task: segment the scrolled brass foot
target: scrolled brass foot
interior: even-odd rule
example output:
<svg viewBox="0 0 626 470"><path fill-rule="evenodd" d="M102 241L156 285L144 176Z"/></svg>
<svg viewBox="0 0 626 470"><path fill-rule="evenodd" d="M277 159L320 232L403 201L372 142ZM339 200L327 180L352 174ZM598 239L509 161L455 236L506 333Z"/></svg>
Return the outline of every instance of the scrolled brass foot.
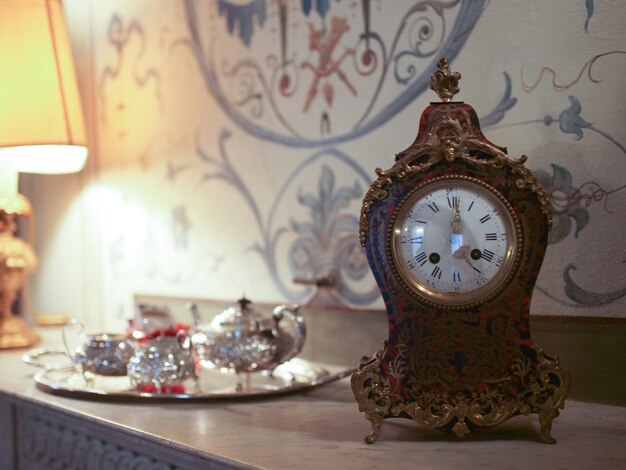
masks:
<svg viewBox="0 0 626 470"><path fill-rule="evenodd" d="M556 440L551 435L552 422L559 414L558 408L551 408L539 412L539 419L541 428L540 430L540 434L543 441L548 444L555 444Z"/></svg>
<svg viewBox="0 0 626 470"><path fill-rule="evenodd" d="M459 419L452 429L453 433L459 437L459 438L463 437L470 432L470 431L464 419Z"/></svg>
<svg viewBox="0 0 626 470"><path fill-rule="evenodd" d="M373 421L372 426L371 433L364 438L364 442L367 444L371 444L375 443L379 436L382 427L382 423L374 423Z"/></svg>

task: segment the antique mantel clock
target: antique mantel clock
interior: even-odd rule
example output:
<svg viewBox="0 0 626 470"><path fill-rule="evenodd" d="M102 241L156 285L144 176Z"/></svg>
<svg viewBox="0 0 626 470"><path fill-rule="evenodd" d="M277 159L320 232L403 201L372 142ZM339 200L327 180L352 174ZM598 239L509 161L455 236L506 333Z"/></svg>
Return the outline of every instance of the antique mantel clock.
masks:
<svg viewBox="0 0 626 470"><path fill-rule="evenodd" d="M529 311L532 291L544 256L552 216L549 201L533 174L523 165L527 157L509 158L505 148L494 145L483 136L473 107L451 99L458 91L459 73L451 72L444 57L431 79L431 86L443 101L431 104L422 114L417 138L409 148L396 156L396 162L388 171L376 170L378 177L365 196L361 212L360 239L384 299L389 323L388 340L374 356L364 359L352 377L352 388L359 407L371 424L371 432L365 439L368 444L377 441L384 418L405 417L420 424L462 436L494 426L518 414L538 413L543 440L552 444L551 423L562 407L570 385L570 374L532 342L529 327Z"/></svg>

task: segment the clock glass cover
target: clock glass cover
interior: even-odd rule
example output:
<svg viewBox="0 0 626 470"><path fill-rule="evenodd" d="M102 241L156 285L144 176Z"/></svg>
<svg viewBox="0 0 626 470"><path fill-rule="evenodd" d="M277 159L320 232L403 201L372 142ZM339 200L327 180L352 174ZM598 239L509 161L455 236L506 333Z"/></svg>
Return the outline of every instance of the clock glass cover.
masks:
<svg viewBox="0 0 626 470"><path fill-rule="evenodd" d="M395 265L402 281L414 292L431 302L445 306L457 306L480 303L501 291L514 267L518 250L518 224L506 200L492 187L473 178L461 176L452 176L431 180L416 188L402 203L392 226L391 249Z"/></svg>

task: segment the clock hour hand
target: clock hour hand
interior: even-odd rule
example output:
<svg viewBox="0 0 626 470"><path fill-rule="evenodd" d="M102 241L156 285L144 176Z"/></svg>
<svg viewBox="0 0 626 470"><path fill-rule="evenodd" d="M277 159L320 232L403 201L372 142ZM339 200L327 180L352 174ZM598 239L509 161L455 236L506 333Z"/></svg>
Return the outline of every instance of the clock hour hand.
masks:
<svg viewBox="0 0 626 470"><path fill-rule="evenodd" d="M470 246L468 245L462 245L451 255L456 259L460 259L464 260L469 261L468 259L470 252Z"/></svg>

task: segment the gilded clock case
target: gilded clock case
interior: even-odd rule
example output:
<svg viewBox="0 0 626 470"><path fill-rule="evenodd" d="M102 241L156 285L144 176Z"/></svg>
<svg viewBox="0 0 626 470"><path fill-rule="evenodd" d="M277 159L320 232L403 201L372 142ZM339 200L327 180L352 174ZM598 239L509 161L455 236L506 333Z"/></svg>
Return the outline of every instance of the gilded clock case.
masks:
<svg viewBox="0 0 626 470"><path fill-rule="evenodd" d="M373 427L365 442L373 443L378 437L384 419L392 417L410 418L420 424L461 436L499 424L515 415L537 413L540 420L542 437L547 442L554 442L550 434L551 424L563 404L570 382L569 373L559 366L558 358L549 357L533 341L530 334L529 313L532 292L544 257L551 220L549 200L533 175L524 165L525 156L515 159L508 156L505 148L492 144L483 136L474 108L462 102L431 103L422 114L418 136L410 147L397 155L395 164L388 170L376 170L378 176L364 198L360 222L360 239L385 302L389 327L388 340L378 352L362 362L352 378L352 388L359 406ZM506 279L479 301L463 305L443 305L419 295L405 283L397 271L390 248L393 223L402 202L417 187L450 175L480 181L502 196L516 221L517 243L514 262Z"/></svg>

